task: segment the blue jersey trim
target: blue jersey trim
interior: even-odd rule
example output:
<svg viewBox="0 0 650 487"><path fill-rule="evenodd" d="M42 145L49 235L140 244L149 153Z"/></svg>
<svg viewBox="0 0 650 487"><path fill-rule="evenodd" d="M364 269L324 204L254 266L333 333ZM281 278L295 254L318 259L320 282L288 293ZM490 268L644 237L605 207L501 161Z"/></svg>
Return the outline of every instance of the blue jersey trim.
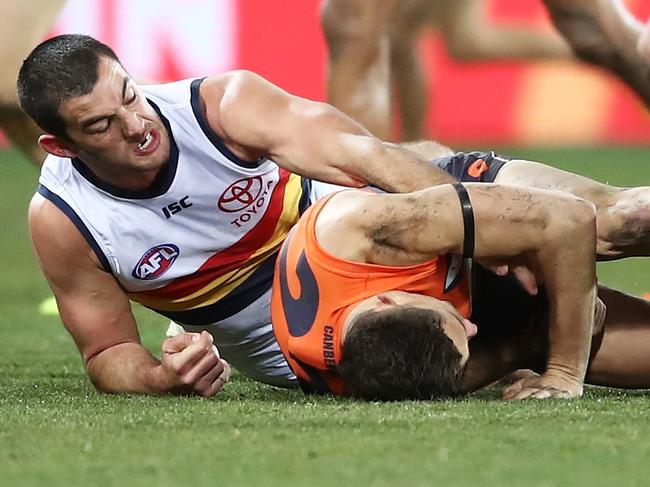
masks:
<svg viewBox="0 0 650 487"><path fill-rule="evenodd" d="M43 185L39 184L37 192L50 201L62 211L72 222L80 232L89 244L97 256L104 270L112 274L112 270L108 260L99 245L83 222L73 209L59 196L51 191Z"/></svg>
<svg viewBox="0 0 650 487"><path fill-rule="evenodd" d="M298 209L300 217L308 209L311 204L310 197L311 195L312 183L311 179L302 176L301 181L301 185L302 193L299 202Z"/></svg>
<svg viewBox="0 0 650 487"><path fill-rule="evenodd" d="M170 141L170 152L168 161L163 167L150 186L145 191L135 191L123 189L112 185L100 180L79 158L72 159L72 164L77 171L87 180L96 187L114 196L127 199L148 199L163 195L167 192L173 181L177 170L179 151L173 135L169 121L163 115L158 106L152 100L147 100L158 114L169 135Z"/></svg>
<svg viewBox="0 0 650 487"><path fill-rule="evenodd" d="M205 78L199 78L192 81L191 86L191 104L192 110L199 125L203 132L213 145L226 157L232 162L239 166L247 168L256 168L266 160L265 158L257 161L247 161L240 158L231 151L225 144L220 137L216 135L210 126L201 108L200 95L200 86Z"/></svg>
<svg viewBox="0 0 650 487"><path fill-rule="evenodd" d="M199 326L203 326L227 319L249 306L271 288L277 252L266 259L245 281L216 303L203 307L185 311L169 311L151 308L154 311L180 324Z"/></svg>

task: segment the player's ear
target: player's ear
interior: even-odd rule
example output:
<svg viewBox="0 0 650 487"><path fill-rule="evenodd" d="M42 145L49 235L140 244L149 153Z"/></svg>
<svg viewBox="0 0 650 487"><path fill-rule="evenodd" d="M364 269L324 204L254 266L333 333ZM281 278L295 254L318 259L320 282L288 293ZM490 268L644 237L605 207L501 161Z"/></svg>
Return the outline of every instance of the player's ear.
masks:
<svg viewBox="0 0 650 487"><path fill-rule="evenodd" d="M77 154L72 145L64 140L51 134L42 134L38 140L38 145L47 153L60 157L74 158Z"/></svg>

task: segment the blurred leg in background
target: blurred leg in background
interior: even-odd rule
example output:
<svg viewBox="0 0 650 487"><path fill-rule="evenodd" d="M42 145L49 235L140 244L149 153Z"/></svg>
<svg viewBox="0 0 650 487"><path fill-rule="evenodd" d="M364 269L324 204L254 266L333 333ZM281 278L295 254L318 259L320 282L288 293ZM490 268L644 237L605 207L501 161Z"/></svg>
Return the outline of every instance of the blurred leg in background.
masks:
<svg viewBox="0 0 650 487"><path fill-rule="evenodd" d="M37 139L42 131L19 109L16 93L16 81L19 69L24 59L34 46L43 40L63 7L65 0L1 0L0 5L0 16L3 26L0 30L0 84L0 127L12 143L22 150L36 166L41 166L45 155L37 145Z"/></svg>
<svg viewBox="0 0 650 487"><path fill-rule="evenodd" d="M322 23L329 50L328 101L350 115L364 125L375 135L385 139L389 137L391 125L391 81L395 84L399 112L403 129L403 140L416 140L424 137L423 122L427 108L426 87L421 60L418 55L417 41L424 30L433 29L439 31L452 57L464 61L484 60L569 58L571 54L568 45L554 33L537 32L523 27L492 24L488 18L488 0L458 0L451 2L440 0L325 0L322 5Z"/></svg>
<svg viewBox="0 0 650 487"><path fill-rule="evenodd" d="M576 56L585 61L605 69L620 77L639 95L646 105L650 107L650 69L649 56L643 56L641 48L645 45L642 36L645 26L629 12L622 0L544 0L552 20L558 30L570 44Z"/></svg>
<svg viewBox="0 0 650 487"><path fill-rule="evenodd" d="M391 108L390 85L390 43L388 33L388 23L399 0L325 0L321 6L321 20L328 48L328 66L327 85L328 101L358 121L379 138L386 139L390 136L390 114Z"/></svg>

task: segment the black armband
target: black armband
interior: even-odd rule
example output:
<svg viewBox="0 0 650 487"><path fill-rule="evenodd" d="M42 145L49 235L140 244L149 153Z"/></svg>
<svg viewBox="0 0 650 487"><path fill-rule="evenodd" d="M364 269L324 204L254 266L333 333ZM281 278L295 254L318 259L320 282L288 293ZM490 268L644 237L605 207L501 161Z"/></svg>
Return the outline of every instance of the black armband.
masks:
<svg viewBox="0 0 650 487"><path fill-rule="evenodd" d="M475 226L473 208L467 191L461 183L454 183L453 186L458 195L461 205L463 219L464 229L463 258L472 258L474 254L475 240Z"/></svg>

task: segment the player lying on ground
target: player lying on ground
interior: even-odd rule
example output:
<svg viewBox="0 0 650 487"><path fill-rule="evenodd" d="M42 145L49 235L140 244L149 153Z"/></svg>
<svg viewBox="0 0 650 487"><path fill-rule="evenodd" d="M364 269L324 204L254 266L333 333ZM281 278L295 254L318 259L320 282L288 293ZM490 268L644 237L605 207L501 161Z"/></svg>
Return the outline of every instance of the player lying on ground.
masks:
<svg viewBox="0 0 650 487"><path fill-rule="evenodd" d="M275 342L270 323L269 303L274 259L286 234L308 203L333 187L307 178L354 186L371 183L390 191L408 191L454 179L414 152L380 141L333 107L290 95L253 73L241 71L159 85L138 86L123 68L112 49L85 35L65 35L50 39L35 48L23 64L18 82L20 104L45 132L38 143L48 154L29 213L31 236L40 265L56 297L62 320L81 352L89 376L98 389L109 392L190 392L213 396L222 386L223 365L212 349L212 333L223 357L244 373L261 381L288 388L296 382ZM197 331L210 330L199 335L183 334L165 341L160 362L141 345L129 298Z"/></svg>
<svg viewBox="0 0 650 487"><path fill-rule="evenodd" d="M340 192L316 204L306 212L285 242L276 267L271 313L277 340L305 390L383 399L431 398L461 393L463 369L469 355L468 339L483 329L512 329L511 323L526 331L527 324L543 318L548 321L549 343L545 371L541 376L524 379L513 397L571 397L581 395L595 316L602 316L602 309L596 300L595 257L592 246L596 243L595 222L603 210L565 192L496 185L465 184L469 197L447 185L407 195L382 195L357 190ZM509 300L509 277L479 272L473 285L476 302L470 317L470 285L460 257L470 256L489 264L508 262L515 267L524 262L542 286L535 297L520 290L522 303ZM511 179L524 184L524 174L515 175L531 163L477 154L452 156L438 162L463 179ZM551 187L556 180L575 192L596 195L605 189L592 181L542 166L531 166L547 179L535 182ZM606 237L598 240L605 256L620 255L647 247L640 245L611 244ZM610 316L608 320L625 323L626 316ZM608 191L604 194L619 196L627 190ZM637 235L638 241L647 243L647 235ZM481 305L480 297L495 306ZM613 225L611 235L622 235ZM526 320L518 319L526 311Z"/></svg>

